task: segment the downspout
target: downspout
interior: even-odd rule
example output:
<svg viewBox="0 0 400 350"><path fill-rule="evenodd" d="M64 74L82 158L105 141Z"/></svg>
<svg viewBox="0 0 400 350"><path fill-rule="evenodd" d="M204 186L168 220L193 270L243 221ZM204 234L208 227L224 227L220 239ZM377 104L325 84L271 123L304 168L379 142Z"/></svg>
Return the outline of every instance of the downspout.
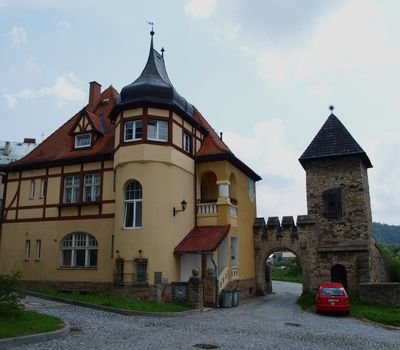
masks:
<svg viewBox="0 0 400 350"><path fill-rule="evenodd" d="M5 177L3 178L4 182L4 186L2 198L2 205L0 213L0 246L1 244L2 229L3 221L3 216L5 212L5 202L7 189L8 177L8 173L6 172L7 173L0 174L0 176Z"/></svg>
<svg viewBox="0 0 400 350"><path fill-rule="evenodd" d="M196 158L194 158L194 227L197 227L197 165Z"/></svg>
<svg viewBox="0 0 400 350"><path fill-rule="evenodd" d="M211 261L214 267L215 272L215 276L216 292L216 296L215 294L216 300L216 307L220 306L219 305L219 300L218 300L219 295L218 274L218 267L214 260L213 253L210 253L210 255Z"/></svg>

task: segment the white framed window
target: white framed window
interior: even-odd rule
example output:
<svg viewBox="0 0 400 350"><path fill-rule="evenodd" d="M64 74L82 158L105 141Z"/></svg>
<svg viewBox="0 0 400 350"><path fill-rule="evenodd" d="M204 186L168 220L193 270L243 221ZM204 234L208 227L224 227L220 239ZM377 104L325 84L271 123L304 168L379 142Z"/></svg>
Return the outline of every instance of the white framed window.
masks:
<svg viewBox="0 0 400 350"><path fill-rule="evenodd" d="M66 176L64 179L64 195L63 202L66 203L78 203L79 199L80 183L80 177L79 175L75 175L73 176Z"/></svg>
<svg viewBox="0 0 400 350"><path fill-rule="evenodd" d="M100 200L100 193L101 177L100 173L90 173L92 174L88 174L84 175L83 201L86 202L95 202Z"/></svg>
<svg viewBox="0 0 400 350"><path fill-rule="evenodd" d="M60 266L65 267L97 267L97 258L98 244L96 239L92 235L85 233L80 232L71 234L64 238L61 244Z"/></svg>
<svg viewBox="0 0 400 350"><path fill-rule="evenodd" d="M29 260L30 256L30 249L31 241L29 240L25 240L25 260Z"/></svg>
<svg viewBox="0 0 400 350"><path fill-rule="evenodd" d="M133 181L126 186L125 193L125 200L124 223L124 228L140 228L142 225L142 188L141 184L137 181Z"/></svg>
<svg viewBox="0 0 400 350"><path fill-rule="evenodd" d="M28 198L33 199L34 199L35 193L35 180L31 180L30 191L30 197Z"/></svg>
<svg viewBox="0 0 400 350"><path fill-rule="evenodd" d="M44 198L45 197L46 185L46 181L45 179L41 179L40 188L40 198Z"/></svg>
<svg viewBox="0 0 400 350"><path fill-rule="evenodd" d="M191 144L191 139L190 135L189 135L185 133L183 135L183 150L188 153L190 153L191 147L190 148Z"/></svg>
<svg viewBox="0 0 400 350"><path fill-rule="evenodd" d="M142 139L142 121L141 119L139 120L129 121L125 122L124 127L124 142L136 141Z"/></svg>
<svg viewBox="0 0 400 350"><path fill-rule="evenodd" d="M168 140L168 122L166 121L154 120L149 120L147 126L147 139L150 140L156 141L167 142Z"/></svg>
<svg viewBox="0 0 400 350"><path fill-rule="evenodd" d="M36 260L40 260L41 256L41 240L36 240Z"/></svg>
<svg viewBox="0 0 400 350"><path fill-rule="evenodd" d="M81 148L90 147L91 145L91 134L89 133L85 134L75 135L75 148Z"/></svg>

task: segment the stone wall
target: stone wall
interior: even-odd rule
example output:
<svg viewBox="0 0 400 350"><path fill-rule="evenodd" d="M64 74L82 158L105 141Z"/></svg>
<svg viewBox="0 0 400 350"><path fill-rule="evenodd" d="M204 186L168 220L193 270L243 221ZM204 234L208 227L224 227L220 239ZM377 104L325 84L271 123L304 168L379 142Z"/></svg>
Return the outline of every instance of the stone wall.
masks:
<svg viewBox="0 0 400 350"><path fill-rule="evenodd" d="M376 302L383 305L400 305L400 283L363 283L359 285L359 296L362 301L371 302Z"/></svg>
<svg viewBox="0 0 400 350"><path fill-rule="evenodd" d="M31 288L49 288L54 289L60 291L65 291L75 293L81 292L86 293L108 293L112 291L113 287L112 283L87 282L67 281L45 281L37 280L33 281L25 280L20 281L22 287Z"/></svg>
<svg viewBox="0 0 400 350"><path fill-rule="evenodd" d="M241 299L245 299L256 295L256 283L255 279L251 279L235 280L228 283L227 288L236 289L240 291L240 297Z"/></svg>

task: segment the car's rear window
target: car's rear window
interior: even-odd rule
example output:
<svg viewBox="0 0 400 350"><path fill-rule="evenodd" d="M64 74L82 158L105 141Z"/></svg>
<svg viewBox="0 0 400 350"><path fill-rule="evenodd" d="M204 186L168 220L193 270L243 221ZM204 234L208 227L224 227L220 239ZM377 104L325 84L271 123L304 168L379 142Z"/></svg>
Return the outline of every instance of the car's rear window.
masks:
<svg viewBox="0 0 400 350"><path fill-rule="evenodd" d="M344 296L345 294L344 290L341 288L323 288L320 293L320 295L325 296Z"/></svg>

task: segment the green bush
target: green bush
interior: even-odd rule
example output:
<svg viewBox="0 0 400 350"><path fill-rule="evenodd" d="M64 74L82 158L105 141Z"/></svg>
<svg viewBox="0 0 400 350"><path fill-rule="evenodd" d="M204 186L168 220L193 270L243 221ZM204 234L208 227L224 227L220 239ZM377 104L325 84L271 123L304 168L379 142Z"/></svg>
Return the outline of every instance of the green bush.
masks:
<svg viewBox="0 0 400 350"><path fill-rule="evenodd" d="M15 270L9 274L0 273L0 314L17 314L21 311L23 307L21 301L22 296L18 289L18 285L22 274L20 271Z"/></svg>
<svg viewBox="0 0 400 350"><path fill-rule="evenodd" d="M386 247L382 245L379 245L379 247L382 252L384 259L385 265L389 274L389 279L393 282L400 282L400 244L397 244Z"/></svg>

